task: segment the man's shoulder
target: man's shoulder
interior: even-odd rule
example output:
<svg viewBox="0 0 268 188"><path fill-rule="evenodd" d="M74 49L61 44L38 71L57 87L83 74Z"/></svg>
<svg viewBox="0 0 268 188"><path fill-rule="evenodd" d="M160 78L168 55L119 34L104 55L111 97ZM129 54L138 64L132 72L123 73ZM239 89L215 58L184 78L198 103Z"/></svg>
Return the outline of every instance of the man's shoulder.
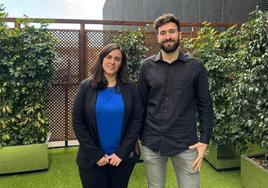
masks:
<svg viewBox="0 0 268 188"><path fill-rule="evenodd" d="M202 60L200 58L196 57L195 57L191 54L190 53L186 53L185 55L186 61L192 62L198 64L202 63Z"/></svg>
<svg viewBox="0 0 268 188"><path fill-rule="evenodd" d="M197 67L203 66L203 63L201 59L197 57L195 57L190 54L185 54L185 56L186 62L190 63L192 66Z"/></svg>
<svg viewBox="0 0 268 188"><path fill-rule="evenodd" d="M141 65L153 63L155 62L155 57L156 59L157 54L155 54L146 58L141 61Z"/></svg>

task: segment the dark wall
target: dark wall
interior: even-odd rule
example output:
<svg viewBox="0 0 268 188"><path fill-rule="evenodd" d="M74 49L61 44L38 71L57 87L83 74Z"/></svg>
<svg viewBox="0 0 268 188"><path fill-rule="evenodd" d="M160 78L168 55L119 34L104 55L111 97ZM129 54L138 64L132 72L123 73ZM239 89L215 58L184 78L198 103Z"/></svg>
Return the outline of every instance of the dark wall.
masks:
<svg viewBox="0 0 268 188"><path fill-rule="evenodd" d="M103 19L122 20L128 20L151 21L163 14L168 12L172 13L176 16L183 22L201 22L205 21L216 22L244 22L247 20L249 12L251 12L256 9L257 4L261 10L268 10L268 0L106 0L103 9Z"/></svg>

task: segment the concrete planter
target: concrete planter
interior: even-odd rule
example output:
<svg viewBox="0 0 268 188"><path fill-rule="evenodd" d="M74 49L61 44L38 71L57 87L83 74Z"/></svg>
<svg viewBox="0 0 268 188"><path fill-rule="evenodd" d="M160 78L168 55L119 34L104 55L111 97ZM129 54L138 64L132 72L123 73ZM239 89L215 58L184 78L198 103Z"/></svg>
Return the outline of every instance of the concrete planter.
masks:
<svg viewBox="0 0 268 188"><path fill-rule="evenodd" d="M4 147L0 149L0 174L5 174L22 172L38 170L48 169L49 164L48 155L48 143L46 142L47 143L39 144L25 145Z"/></svg>
<svg viewBox="0 0 268 188"><path fill-rule="evenodd" d="M209 146L208 151L205 157L205 158L215 169L220 170L235 168L239 168L241 163L241 155L244 154L249 154L263 151L260 147L254 144L248 144L248 148L245 152L240 152L233 144L223 145L219 146L213 143L212 142Z"/></svg>
<svg viewBox="0 0 268 188"><path fill-rule="evenodd" d="M205 157L205 158L214 168L218 170L225 169L235 168L240 167L240 157L241 153L231 144L226 145L218 146L212 143L212 144L209 145L208 151Z"/></svg>
<svg viewBox="0 0 268 188"><path fill-rule="evenodd" d="M242 155L241 158L241 177L242 187L245 188L267 188L268 184L268 170L259 165L250 159L250 158L255 157L259 157L264 155L264 153L257 153L259 154Z"/></svg>

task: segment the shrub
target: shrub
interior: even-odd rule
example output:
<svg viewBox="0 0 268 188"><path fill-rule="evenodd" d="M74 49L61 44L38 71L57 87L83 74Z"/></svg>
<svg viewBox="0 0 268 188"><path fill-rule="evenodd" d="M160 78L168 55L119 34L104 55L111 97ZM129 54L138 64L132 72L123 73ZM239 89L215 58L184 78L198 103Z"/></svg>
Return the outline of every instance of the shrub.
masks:
<svg viewBox="0 0 268 188"><path fill-rule="evenodd" d="M115 37L113 41L121 45L125 52L127 57L128 68L130 77L133 81L137 82L139 73L140 62L144 57L145 53L149 50L148 49L144 44L144 37L142 32L143 31L139 29L138 31L128 31L120 32L120 34L116 36Z"/></svg>
<svg viewBox="0 0 268 188"><path fill-rule="evenodd" d="M42 23L39 29L30 25L28 21L24 20L20 20L23 27L22 28L10 29L2 21L0 24L0 146L19 145L23 145L37 143L42 143L46 140L48 129L48 119L45 110L45 100L52 75L52 64L55 59L54 41L47 29L47 24ZM0 15L4 18L6 14L3 11L2 5Z"/></svg>
<svg viewBox="0 0 268 188"><path fill-rule="evenodd" d="M209 23L204 23L204 27L201 28L196 38L189 39L184 42L184 47L192 51L193 56L200 58L203 62L207 70L208 74L210 90L213 103L213 108L215 117L212 141L218 145L224 145L230 143L235 143L244 145L244 135L241 134L241 129L239 124L233 121L234 109L230 104L236 95L233 87L236 81L237 73L235 69L235 64L234 64L236 57L235 55L240 48L239 44L238 28L234 26L219 34Z"/></svg>
<svg viewBox="0 0 268 188"><path fill-rule="evenodd" d="M240 122L249 133L248 139L253 143L259 144L262 148L268 148L268 78L267 74L268 66L268 11L264 12L257 10L252 13L252 18L242 26L241 35L245 41L244 45L241 49L242 56L241 61L242 63L240 69L243 70L239 75L237 84L238 94L239 99L235 105L238 112L240 116Z"/></svg>
<svg viewBox="0 0 268 188"><path fill-rule="evenodd" d="M193 55L202 59L208 72L211 93L214 105L215 123L212 140L218 145L233 143L241 150L246 149L248 142L259 144L261 147L268 148L268 78L267 74L268 66L268 12L263 12L257 9L252 15L254 16L249 21L242 25L241 31L233 27L219 34L211 27L207 25L201 29L196 38L186 40L184 46L192 51Z"/></svg>

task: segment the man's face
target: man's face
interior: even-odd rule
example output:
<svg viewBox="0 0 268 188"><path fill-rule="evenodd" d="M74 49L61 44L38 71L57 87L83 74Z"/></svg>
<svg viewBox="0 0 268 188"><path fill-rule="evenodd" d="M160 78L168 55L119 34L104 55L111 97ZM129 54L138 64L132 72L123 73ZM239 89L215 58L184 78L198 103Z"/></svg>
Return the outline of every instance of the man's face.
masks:
<svg viewBox="0 0 268 188"><path fill-rule="evenodd" d="M179 32L176 24L172 22L165 24L159 27L158 30L158 43L159 43L161 48L164 52L169 53L173 52L178 48L179 44Z"/></svg>

